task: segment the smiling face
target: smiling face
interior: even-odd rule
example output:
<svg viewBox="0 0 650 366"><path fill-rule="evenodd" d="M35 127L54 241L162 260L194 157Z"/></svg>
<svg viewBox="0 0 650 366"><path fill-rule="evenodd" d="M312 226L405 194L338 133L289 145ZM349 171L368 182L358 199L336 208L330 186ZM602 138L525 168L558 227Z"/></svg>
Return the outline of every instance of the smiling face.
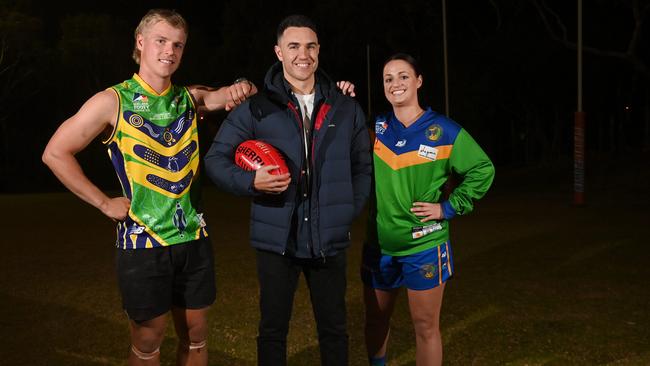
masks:
<svg viewBox="0 0 650 366"><path fill-rule="evenodd" d="M412 106L418 106L417 90L422 86L422 75L417 75L413 67L407 62L403 60L397 59L389 62L384 66L383 75L383 81L385 97L390 102L393 107Z"/></svg>
<svg viewBox="0 0 650 366"><path fill-rule="evenodd" d="M275 46L275 52L278 60L282 62L283 68L284 76L291 85L299 89L303 89L305 85L313 87L315 79L314 74L318 66L319 45L317 36L315 32L309 28L305 27L288 27L282 34L278 41L278 45Z"/></svg>
<svg viewBox="0 0 650 366"><path fill-rule="evenodd" d="M184 29L172 26L167 21L161 20L144 29L142 33L137 34L136 39L136 46L140 53L140 69L139 74L143 76L147 75L151 77L169 79L173 73L177 70L180 64L186 41L187 35Z"/></svg>

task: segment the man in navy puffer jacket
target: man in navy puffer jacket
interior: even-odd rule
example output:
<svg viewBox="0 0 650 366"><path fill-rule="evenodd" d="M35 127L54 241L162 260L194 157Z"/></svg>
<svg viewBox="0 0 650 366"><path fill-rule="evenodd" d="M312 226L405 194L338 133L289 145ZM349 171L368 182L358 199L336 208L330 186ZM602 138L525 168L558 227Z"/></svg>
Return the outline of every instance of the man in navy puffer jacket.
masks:
<svg viewBox="0 0 650 366"><path fill-rule="evenodd" d="M261 312L258 339L258 365L286 365L286 340L294 295L300 273L304 273L308 285L318 332L322 365L348 365L348 343L345 302L346 280L346 249L350 244L350 224L361 211L369 195L372 171L369 138L362 109L355 100L340 93L335 84L318 67L319 44L314 24L306 16L294 15L286 18L279 24L275 51L279 61L272 66L265 77L264 90L239 106L225 120L205 158L206 173L222 189L234 194L252 196L250 240L256 250ZM275 166L266 166L254 172L244 171L233 163L235 150L240 143L251 139L262 140L278 149L285 157L290 173L282 175L268 174Z"/></svg>

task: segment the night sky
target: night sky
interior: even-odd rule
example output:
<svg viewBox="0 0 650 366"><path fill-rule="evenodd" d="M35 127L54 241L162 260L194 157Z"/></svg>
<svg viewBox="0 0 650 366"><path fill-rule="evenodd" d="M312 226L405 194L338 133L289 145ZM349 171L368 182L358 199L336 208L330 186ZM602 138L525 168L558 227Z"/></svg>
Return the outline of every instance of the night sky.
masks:
<svg viewBox="0 0 650 366"><path fill-rule="evenodd" d="M204 2L190 1L0 1L0 30L3 51L0 61L1 192L54 191L63 188L39 160L42 150L57 126L74 112L93 94L130 77L138 69L131 57L134 29L141 17L152 7L175 8L189 20L190 34L182 65L172 80L178 84L226 85L243 75L261 86L265 72L275 60L273 48L277 23L291 13L305 13L317 22L321 46L320 65L333 79L353 81L357 86L357 98L371 119L389 108L384 100L380 74L384 59L401 50L411 54L421 61L425 80L420 103L444 113L441 1L322 1L318 2L245 0ZM471 132L499 167L522 167L571 163L574 113L576 109L576 1L492 0L447 0L447 17L449 64L450 116ZM587 114L587 145L592 165L602 156L621 158L650 148L649 38L648 11L650 1L638 1L638 12L633 12L633 1L593 0L584 4L584 108ZM118 185L103 146L98 140L77 156L89 176L102 188L115 189ZM202 128L204 152L226 113L222 112L207 115Z"/></svg>

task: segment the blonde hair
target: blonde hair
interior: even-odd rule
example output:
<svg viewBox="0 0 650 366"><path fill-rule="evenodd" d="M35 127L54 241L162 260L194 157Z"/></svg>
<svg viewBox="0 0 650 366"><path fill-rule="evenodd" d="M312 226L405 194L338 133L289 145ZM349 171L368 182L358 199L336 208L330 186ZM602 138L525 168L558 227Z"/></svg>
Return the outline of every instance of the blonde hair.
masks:
<svg viewBox="0 0 650 366"><path fill-rule="evenodd" d="M161 21L165 21L175 28L182 29L187 35L189 30L187 22L179 13L174 10L166 9L150 9L147 13L141 20L134 32L135 43L132 57L136 63L140 64L141 51L137 48L137 38L139 34L143 34L147 29Z"/></svg>

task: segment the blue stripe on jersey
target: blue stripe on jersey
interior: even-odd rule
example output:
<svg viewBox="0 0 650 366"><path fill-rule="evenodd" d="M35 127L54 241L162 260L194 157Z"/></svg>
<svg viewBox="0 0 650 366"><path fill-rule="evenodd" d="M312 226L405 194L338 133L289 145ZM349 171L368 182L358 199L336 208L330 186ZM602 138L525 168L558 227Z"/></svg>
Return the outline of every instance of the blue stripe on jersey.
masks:
<svg viewBox="0 0 650 366"><path fill-rule="evenodd" d="M438 146L453 145L462 127L452 120L443 115L433 111L428 107L422 116L414 123L406 128L396 117L392 112L386 117L382 116L378 117L375 124L376 128L376 138L397 155L419 150L421 144L433 147Z"/></svg>
<svg viewBox="0 0 650 366"><path fill-rule="evenodd" d="M117 175L119 180L121 184L125 195L128 199L132 200L132 190L128 179L126 174L123 155L116 142L111 142L109 145L110 156Z"/></svg>

